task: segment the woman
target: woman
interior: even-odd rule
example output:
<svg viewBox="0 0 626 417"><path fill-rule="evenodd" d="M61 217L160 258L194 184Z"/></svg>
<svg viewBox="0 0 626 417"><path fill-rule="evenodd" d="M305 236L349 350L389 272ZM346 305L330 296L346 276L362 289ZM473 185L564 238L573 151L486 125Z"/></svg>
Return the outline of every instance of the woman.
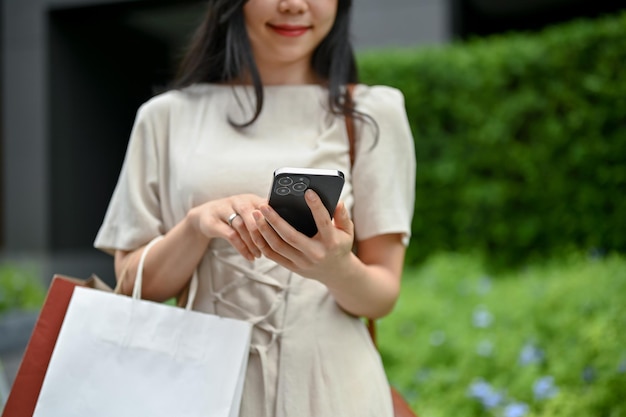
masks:
<svg viewBox="0 0 626 417"><path fill-rule="evenodd" d="M389 388L379 357L359 317L380 318L391 311L399 293L401 273L413 209L415 165L413 144L400 91L391 88L357 85L352 96L345 96L346 85L358 82L349 38L351 0L211 0L204 20L186 56L175 88L148 101L138 111L122 172L94 246L115 255L116 276L123 292L130 293L139 257L146 244L159 235L164 237L151 248L144 267L144 298L165 300L180 294L195 273L199 282L193 309L255 322L240 416L373 416L392 416ZM274 169L285 166L338 169L346 173L346 182L333 221L315 193L309 190L306 197L319 231L311 238L297 232L266 204ZM345 115L354 120L358 128L354 165L350 161Z"/></svg>

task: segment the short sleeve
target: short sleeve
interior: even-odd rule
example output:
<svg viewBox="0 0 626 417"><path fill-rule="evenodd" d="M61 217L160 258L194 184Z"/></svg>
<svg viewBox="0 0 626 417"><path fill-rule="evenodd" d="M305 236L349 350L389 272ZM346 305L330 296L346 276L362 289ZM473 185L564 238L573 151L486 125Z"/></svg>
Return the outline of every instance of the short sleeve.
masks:
<svg viewBox="0 0 626 417"><path fill-rule="evenodd" d="M159 117L157 109L154 104L148 102L139 109L134 123L120 175L105 215L104 221L99 230L93 246L112 255L115 250L132 250L144 244L156 236L164 233L160 206L159 185L159 166L158 135L162 133L164 129L159 125Z"/></svg>
<svg viewBox="0 0 626 417"><path fill-rule="evenodd" d="M404 96L399 90L389 87L360 85L355 89L354 98L358 110L372 118L376 125L366 121L358 125L355 147L355 159L352 171L352 177L354 198L353 217L357 240L363 240L382 234L399 233L403 235L403 244L408 245L411 232L411 224L414 210L416 166L414 143L404 104Z"/></svg>

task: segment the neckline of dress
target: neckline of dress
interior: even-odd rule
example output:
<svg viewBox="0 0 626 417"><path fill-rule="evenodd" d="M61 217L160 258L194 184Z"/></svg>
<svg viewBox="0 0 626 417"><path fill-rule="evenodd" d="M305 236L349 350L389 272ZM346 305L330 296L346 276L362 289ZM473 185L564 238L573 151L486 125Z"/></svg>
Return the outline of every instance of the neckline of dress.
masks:
<svg viewBox="0 0 626 417"><path fill-rule="evenodd" d="M277 90L300 89L306 90L311 89L320 89L324 90L327 89L326 87L318 84L286 84L284 85L264 85L263 88L265 90ZM252 90L255 88L251 85L231 85L227 84L207 83L198 83L189 87L194 88L221 89L248 89Z"/></svg>

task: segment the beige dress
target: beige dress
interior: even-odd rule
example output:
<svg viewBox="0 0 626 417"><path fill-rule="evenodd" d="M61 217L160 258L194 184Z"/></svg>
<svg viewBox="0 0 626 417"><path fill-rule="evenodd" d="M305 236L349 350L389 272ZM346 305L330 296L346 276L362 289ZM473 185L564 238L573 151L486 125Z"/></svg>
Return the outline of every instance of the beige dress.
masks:
<svg viewBox="0 0 626 417"><path fill-rule="evenodd" d="M227 120L242 121L249 119L251 90L245 87L231 87L207 84L162 94L145 103L138 112L119 180L95 243L96 247L111 253L116 249L132 250L173 228L191 208L210 200L244 192L267 196L274 170L284 166L341 169L347 180L341 197L352 214L358 240L386 233L402 233L408 242L414 199L415 161L413 143L401 93L393 88L357 86L354 95L359 109L374 118L378 127L378 143L373 147L375 132L371 126L362 126L356 148L356 161L351 170L344 120L325 112L327 91L319 86L274 86L265 88L265 100L262 115L252 126L238 131ZM393 415L388 383L378 354L361 320L340 309L323 284L297 275L264 258L250 262L241 257L225 240L215 239L198 267L199 287L193 309L251 321L255 324L241 412L242 417L384 417Z"/></svg>

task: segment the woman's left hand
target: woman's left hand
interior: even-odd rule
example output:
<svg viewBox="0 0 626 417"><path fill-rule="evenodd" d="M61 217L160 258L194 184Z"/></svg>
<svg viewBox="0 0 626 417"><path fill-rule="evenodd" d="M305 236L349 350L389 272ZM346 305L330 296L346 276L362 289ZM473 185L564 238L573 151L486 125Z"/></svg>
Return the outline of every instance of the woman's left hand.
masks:
<svg viewBox="0 0 626 417"><path fill-rule="evenodd" d="M333 276L340 276L345 269L349 267L354 237L354 225L343 203L339 203L335 211L333 221L317 194L312 190L307 190L305 194L306 201L311 211L319 232L311 238L299 232L288 223L275 211L268 205L261 206L259 211L253 213L258 229L252 236L252 240L266 257L302 276L323 282Z"/></svg>

